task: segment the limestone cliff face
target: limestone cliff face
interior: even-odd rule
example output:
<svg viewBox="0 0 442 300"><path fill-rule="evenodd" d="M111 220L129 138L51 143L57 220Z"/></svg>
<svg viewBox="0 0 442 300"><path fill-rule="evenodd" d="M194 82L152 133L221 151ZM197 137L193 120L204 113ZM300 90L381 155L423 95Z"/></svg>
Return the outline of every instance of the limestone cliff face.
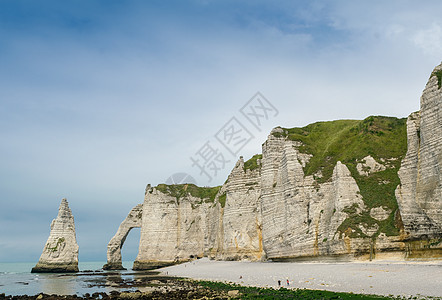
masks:
<svg viewBox="0 0 442 300"><path fill-rule="evenodd" d="M347 217L346 208L355 207L359 212L365 208L361 197L358 186L345 165L339 162L335 166L331 182L319 184L314 180L313 176L304 176L303 167L310 157L299 152L300 143L275 136L271 134L263 146L262 189L261 203L262 211L263 242L265 251L269 259L277 260L290 258L351 253L357 250L350 247L349 240L344 239L338 232L338 228ZM282 130L278 128L273 131Z"/></svg>
<svg viewBox="0 0 442 300"><path fill-rule="evenodd" d="M51 222L51 232L38 262L31 272L37 273L40 272L78 272L78 252L79 248L76 239L74 219L66 199L62 199L57 217Z"/></svg>
<svg viewBox="0 0 442 300"><path fill-rule="evenodd" d="M208 232L207 219L209 207L214 205L210 202L203 202L203 199L191 195L186 192L188 185L183 185L181 195L172 195L163 192L156 188L150 188L146 193L143 206L141 232L139 248L139 252L134 265L134 269L146 269L190 260L194 258L203 256L206 243L208 239Z"/></svg>
<svg viewBox="0 0 442 300"><path fill-rule="evenodd" d="M409 116L407 123L408 150L399 172L401 184L396 190L396 194L404 226L406 238L410 240L423 239L439 239L439 245L442 234L442 89L440 85L440 79L442 68L442 63L433 72L423 92L421 99L421 108L419 112L414 113Z"/></svg>
<svg viewBox="0 0 442 300"><path fill-rule="evenodd" d="M139 270L168 265L186 261L199 257L208 256L215 259L230 260L244 259L253 260L262 260L264 256L262 240L262 228L259 198L261 193L260 184L260 168L249 169L245 168L243 159L241 157L225 184L218 188L200 188L190 184L186 184L170 186L162 185L155 187L148 187L142 207L141 224L141 235L138 255L134 264L134 269ZM123 240L122 236L128 232L124 221L119 230L108 246L108 266L113 262L119 269L121 262L121 254L120 250ZM128 216L134 215L132 211Z"/></svg>
<svg viewBox="0 0 442 300"><path fill-rule="evenodd" d="M442 257L442 112L442 64L434 70L423 93L420 112L411 114L408 120L389 117L369 117L364 120L344 120L314 123L302 128L274 128L262 147L262 153L245 162L241 157L222 187L202 188L190 184L148 187L142 207L136 208L136 212L142 211L141 218L125 221L108 247L108 261L121 264L120 248L129 227L142 225L139 252L133 269L143 269L180 262L203 256L221 260L282 260L323 258L344 259L409 258Z"/></svg>
<svg viewBox="0 0 442 300"><path fill-rule="evenodd" d="M259 199L261 193L259 159L257 162L257 168L253 169L249 169L245 168L242 156L230 174L226 182L221 189L217 198L217 222L215 230L212 234L215 238L209 250L209 256L216 259L223 260L239 260L243 259L254 260L259 260L263 259L262 229L262 224Z"/></svg>

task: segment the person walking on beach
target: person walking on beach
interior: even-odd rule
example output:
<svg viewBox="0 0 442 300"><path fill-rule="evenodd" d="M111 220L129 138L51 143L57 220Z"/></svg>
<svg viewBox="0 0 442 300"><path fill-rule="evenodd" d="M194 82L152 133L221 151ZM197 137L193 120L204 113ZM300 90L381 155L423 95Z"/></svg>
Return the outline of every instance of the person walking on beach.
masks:
<svg viewBox="0 0 442 300"><path fill-rule="evenodd" d="M286 282L287 280L287 286L289 286L289 279L287 278Z"/></svg>
<svg viewBox="0 0 442 300"><path fill-rule="evenodd" d="M278 280L278 287L281 287L281 280Z"/></svg>

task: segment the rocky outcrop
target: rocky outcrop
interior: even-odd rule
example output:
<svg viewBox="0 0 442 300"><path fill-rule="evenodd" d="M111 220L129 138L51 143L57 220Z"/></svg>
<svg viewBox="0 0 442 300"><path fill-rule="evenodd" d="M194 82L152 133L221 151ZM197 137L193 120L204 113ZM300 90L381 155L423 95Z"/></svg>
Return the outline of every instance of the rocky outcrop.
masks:
<svg viewBox="0 0 442 300"><path fill-rule="evenodd" d="M255 261L264 259L262 232L262 224L259 198L261 193L260 174L260 159L256 158L256 168L252 167L247 168L244 164L244 160L241 156L221 190L217 199L218 221L215 233L216 239L210 248L209 257L220 260L238 260L245 259Z"/></svg>
<svg viewBox="0 0 442 300"><path fill-rule="evenodd" d="M433 243L440 245L442 236L442 90L440 86L440 79L442 68L442 63L433 72L423 92L420 111L412 114L408 117L407 126L408 148L406 156L402 163L399 173L401 184L396 190L396 194L405 231L405 238L409 240L436 239Z"/></svg>
<svg viewBox="0 0 442 300"><path fill-rule="evenodd" d="M382 164L377 162L371 155L369 155L363 159L362 162L358 163L356 167L358 171L359 174L362 175L367 176L372 173L382 171L386 169L386 166Z"/></svg>
<svg viewBox="0 0 442 300"><path fill-rule="evenodd" d="M107 250L107 263L103 267L104 270L124 270L122 263L121 249L131 229L141 227L142 223L142 216L143 206L144 205L140 204L132 209L124 221L120 225L116 233L109 242Z"/></svg>
<svg viewBox="0 0 442 300"><path fill-rule="evenodd" d="M62 199L57 217L51 222L51 232L38 262L31 272L35 273L62 272L78 272L78 252L79 248L76 239L74 219L66 199Z"/></svg>
<svg viewBox="0 0 442 300"><path fill-rule="evenodd" d="M383 221L387 219L390 215L392 211L387 207L375 207L370 210L370 216L374 219L378 220L379 221Z"/></svg>

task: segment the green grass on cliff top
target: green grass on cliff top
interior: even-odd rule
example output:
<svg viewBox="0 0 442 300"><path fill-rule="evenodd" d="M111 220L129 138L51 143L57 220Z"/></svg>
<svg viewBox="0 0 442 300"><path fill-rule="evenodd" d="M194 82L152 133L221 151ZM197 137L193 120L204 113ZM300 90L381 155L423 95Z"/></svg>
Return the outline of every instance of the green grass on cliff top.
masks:
<svg viewBox="0 0 442 300"><path fill-rule="evenodd" d="M261 160L262 158L262 154L256 154L253 156L248 160L244 163L244 170L250 169L248 170L254 170L260 167L261 165L262 164L258 164L258 160Z"/></svg>
<svg viewBox="0 0 442 300"><path fill-rule="evenodd" d="M372 116L362 120L343 120L313 123L302 128L283 128L283 133L272 133L277 137L283 137L296 141L301 141L303 145L299 148L300 152L314 155L304 168L305 175L317 175L320 170L323 177L315 176L316 182L321 183L330 181L337 161L344 163L349 169L358 185L365 204L369 208L363 215L354 215L348 219L340 226L339 231L345 232L349 227L353 229L352 237L365 236L357 225L362 222L370 226L378 223L379 227L377 234L383 232L390 236L399 234L394 214L397 209L397 201L395 195L395 190L400 181L397 174L401 162L407 151L406 118L399 119L392 117ZM370 154L377 161L382 163L382 159L387 160L390 167L383 171L364 176L359 175L356 168L357 163ZM386 206L392 210L390 217L384 221L376 221L369 216L369 209L378 206Z"/></svg>
<svg viewBox="0 0 442 300"><path fill-rule="evenodd" d="M199 187L193 184L176 184L172 185L162 184L156 185L156 189L165 194L170 195L174 197L178 200L192 194L193 197L199 198L205 202L214 202L215 197L221 187L222 186L210 187Z"/></svg>
<svg viewBox="0 0 442 300"><path fill-rule="evenodd" d="M331 178L334 167L338 160L345 164L359 160L369 155L373 156L378 162L381 158L385 159L392 158L403 158L406 152L407 147L406 128L406 118L400 119L392 117L371 116L362 121L356 120L342 120L326 122L319 122L308 125L302 128L282 129L286 132L282 134L274 133L275 136L282 135L286 136L288 139L300 141L303 143L299 150L304 153L308 153L313 155L309 162L305 168L305 175L311 175L321 170L323 175L319 182L323 182L327 181Z"/></svg>
<svg viewBox="0 0 442 300"><path fill-rule="evenodd" d="M440 89L442 85L442 70L438 70L438 71L433 72L430 77L432 76L436 76L438 80L438 89Z"/></svg>

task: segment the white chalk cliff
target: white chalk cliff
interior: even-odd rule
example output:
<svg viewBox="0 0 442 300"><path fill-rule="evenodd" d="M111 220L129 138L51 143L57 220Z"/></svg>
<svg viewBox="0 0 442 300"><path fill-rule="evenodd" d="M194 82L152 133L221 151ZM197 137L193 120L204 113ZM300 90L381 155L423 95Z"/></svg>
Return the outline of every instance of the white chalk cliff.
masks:
<svg viewBox="0 0 442 300"><path fill-rule="evenodd" d="M241 157L232 171L223 187L222 187L216 200L217 202L214 209L215 213L214 220L209 218L206 222L213 225L211 234L211 238L205 251L209 257L220 260L239 260L243 259L252 260L261 260L264 256L262 234L262 229L261 208L259 199L261 194L260 173L260 159L257 159L257 169L246 169L244 165L244 159Z"/></svg>
<svg viewBox="0 0 442 300"><path fill-rule="evenodd" d="M195 197L187 192L188 185L183 185L180 196L167 194L161 191L157 188L147 188L143 207L141 233L140 237L139 252L134 265L134 269L145 269L169 265L175 263L186 261L190 259L203 256L203 251L205 243L208 238L208 230L206 222L208 218L209 208L212 204L203 202L201 198Z"/></svg>
<svg viewBox="0 0 442 300"><path fill-rule="evenodd" d="M442 259L442 90L441 85L442 69L441 65L434 70L422 95L420 112L411 114L408 120L388 117L370 117L362 121L348 120L315 123L303 128L286 129L278 127L272 131L262 146L262 153L245 162L240 158L226 181L220 188L200 188L190 184L150 187L146 189L144 203L135 209L137 217L127 224L123 222L119 230L108 246L108 264L119 267L121 263L121 246L131 226L141 226L139 250L133 269L144 269L182 262L204 256L220 260L271 260L276 261L302 259L375 259L385 257L404 259L423 258Z"/></svg>
<svg viewBox="0 0 442 300"><path fill-rule="evenodd" d="M364 204L357 185L347 167L339 161L334 168L331 181L318 185L312 176L304 176L301 154L298 149L301 143L270 135L268 139L263 145L263 162L261 182L262 189L261 200L263 226L264 248L268 259L279 260L300 257L309 257L326 255L349 254L358 249L354 247L348 247L348 242L338 234L338 228L347 216L344 209L355 206L357 211L364 210Z"/></svg>
<svg viewBox="0 0 442 300"><path fill-rule="evenodd" d="M50 234L39 260L35 267L31 271L35 273L56 272L78 272L78 252L79 248L76 239L74 219L66 199L62 199L59 209L57 217L52 221Z"/></svg>
<svg viewBox="0 0 442 300"><path fill-rule="evenodd" d="M407 128L408 148L406 156L399 171L401 182L396 191L396 195L400 209L406 238L410 240L420 240L424 237L434 243L441 240L442 236L442 89L441 84L442 64L435 68L423 92L421 99L421 110L410 115L407 121ZM442 253L440 249L432 251L437 255ZM416 242L410 246L415 249Z"/></svg>
<svg viewBox="0 0 442 300"><path fill-rule="evenodd" d="M139 204L132 209L124 221L120 225L116 234L112 238L108 245L107 256L107 264L103 265L103 269L108 270L124 270L122 263L121 249L131 229L141 227L143 205Z"/></svg>

